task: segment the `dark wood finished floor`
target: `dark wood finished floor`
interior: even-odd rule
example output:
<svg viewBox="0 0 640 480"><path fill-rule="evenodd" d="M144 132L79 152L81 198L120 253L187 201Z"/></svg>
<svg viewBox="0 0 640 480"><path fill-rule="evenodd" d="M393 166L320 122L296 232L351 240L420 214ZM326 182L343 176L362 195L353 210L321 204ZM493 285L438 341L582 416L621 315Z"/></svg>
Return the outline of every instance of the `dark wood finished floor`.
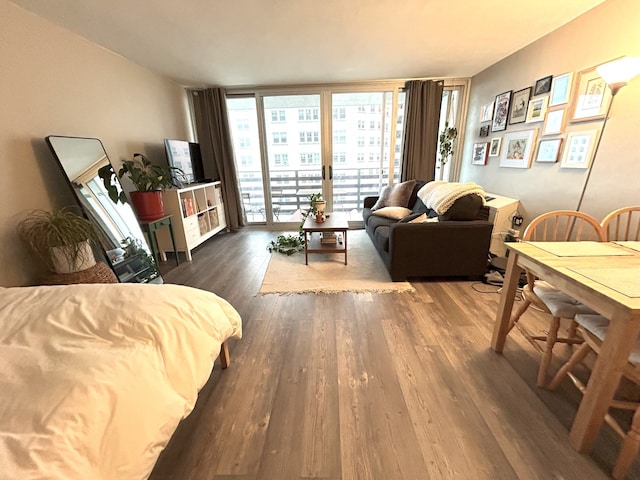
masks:
<svg viewBox="0 0 640 480"><path fill-rule="evenodd" d="M231 367L222 372L218 362L191 415L183 421L159 459L150 479L267 480L319 479L328 480L515 479L607 479L621 442L605 426L591 455L578 454L568 444L568 430L581 396L567 381L556 393L535 387L538 355L519 333L511 334L503 356L489 349L493 321L499 299L496 287L465 281L413 281L416 293L256 296L270 256L265 247L275 233L249 230L218 235L194 251L193 263L172 264L171 259L162 267L166 281L206 289L226 298L243 317L244 339L230 343ZM537 323L545 317L529 309L524 318ZM640 478L640 468L637 461L628 478ZM559 353L568 355L570 347L560 346Z"/></svg>

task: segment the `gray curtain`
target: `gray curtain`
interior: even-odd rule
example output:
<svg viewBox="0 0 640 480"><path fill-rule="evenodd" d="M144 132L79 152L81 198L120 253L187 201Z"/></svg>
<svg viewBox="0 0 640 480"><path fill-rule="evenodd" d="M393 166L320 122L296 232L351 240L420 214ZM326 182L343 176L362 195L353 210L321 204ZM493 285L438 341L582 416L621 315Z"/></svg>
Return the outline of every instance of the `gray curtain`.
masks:
<svg viewBox="0 0 640 480"><path fill-rule="evenodd" d="M444 85L443 81L416 80L405 83L406 99L405 128L401 174L402 181L415 179L429 181L434 180L435 176L436 155L438 146L438 131L443 89Z"/></svg>
<svg viewBox="0 0 640 480"><path fill-rule="evenodd" d="M227 225L232 232L245 225L241 205L241 201L233 155L233 150L228 120L224 88L209 88L204 90L195 90L191 92L194 110L195 124L203 160L205 175L210 178L219 178L222 184L223 199L225 206Z"/></svg>

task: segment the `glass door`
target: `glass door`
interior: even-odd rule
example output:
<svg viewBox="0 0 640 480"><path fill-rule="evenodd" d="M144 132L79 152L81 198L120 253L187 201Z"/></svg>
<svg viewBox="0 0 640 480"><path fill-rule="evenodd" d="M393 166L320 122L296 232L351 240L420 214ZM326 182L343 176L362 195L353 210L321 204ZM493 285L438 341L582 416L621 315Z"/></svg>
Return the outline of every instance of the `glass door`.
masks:
<svg viewBox="0 0 640 480"><path fill-rule="evenodd" d="M404 93L396 91L382 92L353 92L332 94L332 124L331 161L328 168L331 185L332 211L347 212L352 220L360 220L364 197L378 195L382 187L390 183L399 181L402 140L402 120L404 109Z"/></svg>
<svg viewBox="0 0 640 480"><path fill-rule="evenodd" d="M268 182L272 222L299 222L301 218L301 210L306 210L309 205L308 195L322 192L321 151L321 121L320 94L263 96L263 100Z"/></svg>

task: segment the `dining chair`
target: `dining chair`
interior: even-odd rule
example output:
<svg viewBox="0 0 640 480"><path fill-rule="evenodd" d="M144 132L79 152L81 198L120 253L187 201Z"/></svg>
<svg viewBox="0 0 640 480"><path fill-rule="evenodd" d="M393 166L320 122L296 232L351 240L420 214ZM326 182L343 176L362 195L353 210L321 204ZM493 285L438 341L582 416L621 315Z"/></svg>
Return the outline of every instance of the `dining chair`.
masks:
<svg viewBox="0 0 640 480"><path fill-rule="evenodd" d="M605 317L597 314L576 314L575 319L578 326L578 333L584 338L584 342L557 373L549 384L548 388L553 391L558 387L565 377L569 377L573 384L578 388L580 392L584 393L586 386L574 372L575 367L583 361L591 353L599 354L601 345L606 335L609 322ZM631 464L636 457L640 448L640 403L613 399L609 406L610 409L634 410L630 428L626 433L617 419L608 412L605 416L605 422L624 440L612 473L613 478L617 480L623 479ZM640 339L638 339L629 356L628 362L622 372L623 376L635 384L640 385Z"/></svg>
<svg viewBox="0 0 640 480"><path fill-rule="evenodd" d="M640 241L640 206L628 206L613 211L606 215L602 221L601 225L606 237L607 241Z"/></svg>
<svg viewBox="0 0 640 480"><path fill-rule="evenodd" d="M553 348L556 343L577 344L583 341L575 335L576 326L573 320L577 313L595 313L589 308L548 283L537 279L531 272L525 271L527 282L522 291L522 303L510 320L509 331L515 326L542 355L537 376L537 386L545 386L547 374L553 355ZM542 214L530 222L522 237L522 241L557 242L594 240L605 241L604 233L596 219L585 213L569 210L559 210ZM530 305L551 316L551 318L546 335L535 335L519 321ZM558 337L562 318L570 320L567 337Z"/></svg>

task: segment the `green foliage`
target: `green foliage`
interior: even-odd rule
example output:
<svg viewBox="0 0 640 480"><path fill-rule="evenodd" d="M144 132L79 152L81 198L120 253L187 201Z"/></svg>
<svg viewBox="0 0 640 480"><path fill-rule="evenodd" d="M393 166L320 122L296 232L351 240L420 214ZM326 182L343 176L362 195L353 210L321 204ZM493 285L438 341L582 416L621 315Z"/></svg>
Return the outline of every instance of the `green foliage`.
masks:
<svg viewBox="0 0 640 480"><path fill-rule="evenodd" d="M449 158L454 152L453 148L453 144L457 137L458 133L456 127L449 127L447 122L445 122L444 128L439 137L439 143L440 163L444 166L447 162Z"/></svg>
<svg viewBox="0 0 640 480"><path fill-rule="evenodd" d="M269 242L267 249L270 252L276 252L285 254L289 256L304 249L304 237L303 226L307 217L316 213L315 202L323 199L321 193L317 193L306 196L309 200L309 209L305 211L302 211L302 219L298 229L298 235L279 235L276 239Z"/></svg>
<svg viewBox="0 0 640 480"><path fill-rule="evenodd" d="M143 154L135 153L132 160L125 160L117 175L119 179L127 175L138 192L150 192L179 185L175 184L171 172L175 172L180 176L184 177L184 173L180 168L152 164ZM115 203L121 202L126 203L127 199L123 191L119 191L118 185L115 179L115 173L110 164L99 169L98 174L101 178L111 200Z"/></svg>
<svg viewBox="0 0 640 480"><path fill-rule="evenodd" d="M61 252L72 265L84 255L83 244L86 240L94 244L97 237L93 223L85 218L74 213L68 208L64 208L52 213L44 210L32 210L17 226L18 235L32 253L50 269L53 270L53 263L51 251L52 247L70 247Z"/></svg>

